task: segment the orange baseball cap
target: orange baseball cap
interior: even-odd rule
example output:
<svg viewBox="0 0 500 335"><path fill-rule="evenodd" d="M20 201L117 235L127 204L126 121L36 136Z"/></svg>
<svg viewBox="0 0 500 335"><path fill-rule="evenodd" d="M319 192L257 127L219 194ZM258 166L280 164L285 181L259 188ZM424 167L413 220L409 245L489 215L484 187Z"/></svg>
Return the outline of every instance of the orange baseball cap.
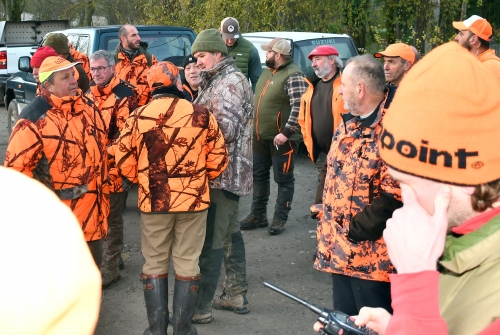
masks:
<svg viewBox="0 0 500 335"><path fill-rule="evenodd" d="M462 22L458 21L453 22L453 27L459 30L469 30L482 39L486 41L490 41L492 36L492 27L489 22L485 19L477 15L472 15L471 17Z"/></svg>
<svg viewBox="0 0 500 335"><path fill-rule="evenodd" d="M156 89L163 86L167 87L172 85L179 74L179 70L172 62L162 61L151 67L148 72L147 77L147 82L151 89Z"/></svg>
<svg viewBox="0 0 500 335"><path fill-rule="evenodd" d="M426 55L405 77L384 117L379 143L380 155L387 165L396 170L419 177L453 185L474 186L500 180L500 150L493 144L500 128L500 103L499 86L495 78L484 64L456 42L449 42L436 48Z"/></svg>
<svg viewBox="0 0 500 335"><path fill-rule="evenodd" d="M82 63L76 62L72 63L65 59L58 56L50 56L45 59L42 63L39 70L39 76L40 84L46 80L55 72L61 71L75 66Z"/></svg>
<svg viewBox="0 0 500 335"><path fill-rule="evenodd" d="M405 60L410 61L413 65L415 62L415 54L410 46L404 43L396 43L390 45L383 51L374 54L375 59L376 58L389 57L400 57Z"/></svg>

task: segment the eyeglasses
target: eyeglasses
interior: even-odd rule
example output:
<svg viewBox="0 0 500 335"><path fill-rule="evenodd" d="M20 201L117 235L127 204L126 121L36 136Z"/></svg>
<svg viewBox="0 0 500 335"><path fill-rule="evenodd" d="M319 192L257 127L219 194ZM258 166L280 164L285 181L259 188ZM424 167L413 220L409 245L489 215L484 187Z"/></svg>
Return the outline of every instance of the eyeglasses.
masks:
<svg viewBox="0 0 500 335"><path fill-rule="evenodd" d="M110 65L106 66L100 66L96 68L90 68L90 72L93 73L97 72L100 73L101 73L106 69L112 66Z"/></svg>

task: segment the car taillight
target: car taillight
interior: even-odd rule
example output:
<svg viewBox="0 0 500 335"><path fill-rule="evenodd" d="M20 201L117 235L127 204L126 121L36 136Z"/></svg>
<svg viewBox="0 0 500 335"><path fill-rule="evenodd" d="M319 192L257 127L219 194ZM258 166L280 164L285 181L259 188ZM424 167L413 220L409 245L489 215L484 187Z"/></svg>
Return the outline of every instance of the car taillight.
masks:
<svg viewBox="0 0 500 335"><path fill-rule="evenodd" d="M7 51L0 51L0 69L7 69Z"/></svg>

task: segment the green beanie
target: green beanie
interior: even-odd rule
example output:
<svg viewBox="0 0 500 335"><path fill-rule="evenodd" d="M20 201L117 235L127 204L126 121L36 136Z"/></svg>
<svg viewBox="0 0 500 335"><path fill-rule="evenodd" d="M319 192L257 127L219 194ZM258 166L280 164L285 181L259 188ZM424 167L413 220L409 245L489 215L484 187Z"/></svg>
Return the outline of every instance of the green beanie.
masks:
<svg viewBox="0 0 500 335"><path fill-rule="evenodd" d="M68 44L68 39L64 34L60 33L51 33L46 39L43 44L43 46L47 46L51 47L55 50L58 55L65 54L69 54L70 52Z"/></svg>
<svg viewBox="0 0 500 335"><path fill-rule="evenodd" d="M207 29L200 32L197 37L192 46L191 53L193 55L198 52L220 52L224 54L228 54L228 50L226 45L221 36L221 33L216 29Z"/></svg>

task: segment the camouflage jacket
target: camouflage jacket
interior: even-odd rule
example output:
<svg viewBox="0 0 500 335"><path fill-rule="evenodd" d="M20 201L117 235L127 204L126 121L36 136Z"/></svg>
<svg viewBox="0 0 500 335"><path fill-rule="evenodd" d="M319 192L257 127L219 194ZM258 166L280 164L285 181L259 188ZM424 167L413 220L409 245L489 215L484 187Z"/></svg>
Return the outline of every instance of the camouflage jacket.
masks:
<svg viewBox="0 0 500 335"><path fill-rule="evenodd" d="M107 138L106 126L99 110L88 98L81 96L81 90L78 95L59 98L42 89L42 95L35 98L23 111L10 137L5 158L4 166L13 168L39 181L55 192L59 197L74 213L81 225L86 241L98 240L106 236L107 228L107 217L109 213L109 188L107 182L106 146Z"/></svg>
<svg viewBox="0 0 500 335"><path fill-rule="evenodd" d="M209 188L209 180L217 177L225 168L228 162L228 155L223 136L213 115L206 109L177 96L183 94L177 90L178 95L168 94L155 95L150 103L135 110L127 120L118 140L115 154L116 164L120 172L132 182L137 178L139 186L138 197L138 206L142 212L153 213L192 212L206 210L210 205Z"/></svg>
<svg viewBox="0 0 500 335"><path fill-rule="evenodd" d="M147 82L147 75L149 68L147 58L145 54L146 52L141 48L138 53L131 62L128 57L124 52L120 50L120 44L118 44L116 51L116 56L117 60L115 68L116 76L136 87L138 96L137 97L139 107L143 106L151 101L151 95L150 88ZM152 55L152 60L151 65L157 64L157 59Z"/></svg>
<svg viewBox="0 0 500 335"><path fill-rule="evenodd" d="M328 168L324 188L322 211L322 216L317 228L318 254L314 266L317 270L371 280L389 281L388 274L396 272L390 261L382 233L386 220L391 217L394 210L402 205L400 201L400 191L398 183L389 176L386 165L379 156L378 140L381 128L381 122L384 112L382 105L368 118L361 120L349 113L342 115L343 120L335 132L327 159Z"/></svg>
<svg viewBox="0 0 500 335"><path fill-rule="evenodd" d="M86 95L100 110L103 118L106 124L107 129L108 165L108 173L110 184L110 192L120 192L127 191L130 183L119 174L115 164L114 156L116 144L116 140L122 130L126 120L129 116L131 112L137 108L137 104L136 95L132 86L128 83L123 81L114 75L106 85L97 85L92 81L90 84L90 88Z"/></svg>
<svg viewBox="0 0 500 335"><path fill-rule="evenodd" d="M232 59L228 57L209 70L201 72L201 79L198 96L194 102L209 109L214 115L225 138L229 153L229 164L226 170L217 178L210 183L211 188L226 190L239 196L246 196L252 191L253 181L253 162L252 141L253 119L253 92L248 80L241 71L237 68Z"/></svg>

